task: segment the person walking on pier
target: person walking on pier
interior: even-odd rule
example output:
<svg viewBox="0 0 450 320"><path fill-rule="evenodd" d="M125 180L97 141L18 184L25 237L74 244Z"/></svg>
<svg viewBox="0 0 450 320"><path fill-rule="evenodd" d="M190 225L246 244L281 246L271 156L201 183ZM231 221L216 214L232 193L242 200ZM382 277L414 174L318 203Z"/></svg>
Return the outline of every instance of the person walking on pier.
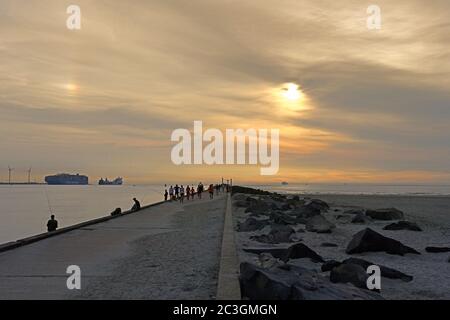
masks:
<svg viewBox="0 0 450 320"><path fill-rule="evenodd" d="M184 201L185 190L183 186L184 185L181 185L180 190L180 203L183 203Z"/></svg>
<svg viewBox="0 0 450 320"><path fill-rule="evenodd" d="M166 188L165 190L164 197L164 201L167 201L168 200L168 196L169 194Z"/></svg>
<svg viewBox="0 0 450 320"><path fill-rule="evenodd" d="M214 195L214 188L213 184L210 184L208 190L210 198L211 199L213 199Z"/></svg>
<svg viewBox="0 0 450 320"><path fill-rule="evenodd" d="M169 189L169 196L170 200L173 200L174 194L174 190L172 184Z"/></svg>
<svg viewBox="0 0 450 320"><path fill-rule="evenodd" d="M195 193L195 189L193 185L191 187L191 199L194 200Z"/></svg>
<svg viewBox="0 0 450 320"><path fill-rule="evenodd" d="M175 187L174 186L175 194L175 199L178 199L179 195L180 188L177 183Z"/></svg>
<svg viewBox="0 0 450 320"><path fill-rule="evenodd" d="M201 199L203 190L203 184L200 182L197 188L197 194L199 199Z"/></svg>
<svg viewBox="0 0 450 320"><path fill-rule="evenodd" d="M58 223L56 219L55 221L55 216L53 215L51 215L50 220L48 220L47 224L47 228L48 232L56 231L57 227L58 229Z"/></svg>
<svg viewBox="0 0 450 320"><path fill-rule="evenodd" d="M186 190L186 195L188 201L190 198L190 194L191 190L189 185L187 185Z"/></svg>

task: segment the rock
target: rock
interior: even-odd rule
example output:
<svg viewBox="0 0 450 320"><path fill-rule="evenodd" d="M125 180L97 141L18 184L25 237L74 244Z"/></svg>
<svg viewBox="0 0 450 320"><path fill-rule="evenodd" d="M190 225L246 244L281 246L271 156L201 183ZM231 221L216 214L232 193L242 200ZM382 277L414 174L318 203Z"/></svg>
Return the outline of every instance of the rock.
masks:
<svg viewBox="0 0 450 320"><path fill-rule="evenodd" d="M405 221L398 221L400 222L390 224L384 227L383 230L403 230L418 231L422 231L422 230L416 223Z"/></svg>
<svg viewBox="0 0 450 320"><path fill-rule="evenodd" d="M368 217L363 213L358 213L351 221L351 223L358 224L365 224L370 222L371 221L369 217Z"/></svg>
<svg viewBox="0 0 450 320"><path fill-rule="evenodd" d="M297 222L295 218L287 214L280 211L275 211L277 212L272 212L270 215L270 219L273 223L278 224L290 225L291 224L296 224Z"/></svg>
<svg viewBox="0 0 450 320"><path fill-rule="evenodd" d="M238 223L237 230L239 232L249 232L263 229L265 226L269 224L269 222L266 218L266 220L259 220L251 217L246 220L246 221L242 223Z"/></svg>
<svg viewBox="0 0 450 320"><path fill-rule="evenodd" d="M245 211L246 213L248 212L252 212L252 213L264 215L265 214L269 214L272 207L269 203L262 200L258 200L257 202L251 203Z"/></svg>
<svg viewBox="0 0 450 320"><path fill-rule="evenodd" d="M322 272L325 272L330 271L334 268L340 265L341 263L341 262L334 260L330 260L328 261L327 261L323 264L322 264L321 268Z"/></svg>
<svg viewBox="0 0 450 320"><path fill-rule="evenodd" d="M334 283L350 283L354 285L359 288L367 289L367 280L369 276L364 268L359 265L355 264L341 264L331 269L330 277L330 281Z"/></svg>
<svg viewBox="0 0 450 320"><path fill-rule="evenodd" d="M344 264L352 264L361 266L367 272L368 267L372 265L376 265L380 268L381 276L386 278L395 279L399 279L405 282L409 282L413 280L413 276L408 275L394 269L368 261L362 259L354 258L350 258L341 262L334 260L330 260L324 263L321 268L322 272L330 271L337 266Z"/></svg>
<svg viewBox="0 0 450 320"><path fill-rule="evenodd" d="M351 215L365 214L365 210L363 209L351 209L344 211L344 214L353 214Z"/></svg>
<svg viewBox="0 0 450 320"><path fill-rule="evenodd" d="M400 220L404 218L404 216L403 212L397 209L393 208L386 208L388 209L384 209L370 210L371 209L366 210L366 215L376 220Z"/></svg>
<svg viewBox="0 0 450 320"><path fill-rule="evenodd" d="M322 233L330 233L333 231L331 230L335 228L335 225L330 222L324 217L322 215L318 215L313 217L309 219L308 220L306 224L306 230L311 232Z"/></svg>
<svg viewBox="0 0 450 320"><path fill-rule="evenodd" d="M386 237L376 232L369 228L367 228L354 235L352 239L348 245L346 251L349 254L361 253L366 252L376 252L383 251L389 254L401 255L402 256L408 253L421 254L414 249L404 245L400 242L396 240Z"/></svg>
<svg viewBox="0 0 450 320"><path fill-rule="evenodd" d="M253 197L246 197L246 198L245 200L250 204L248 205L253 204L254 204L258 202L258 199Z"/></svg>
<svg viewBox="0 0 450 320"><path fill-rule="evenodd" d="M303 205L295 207L292 211L292 214L296 216L297 219L306 221L307 219L321 214L321 212L319 209L312 207L310 207Z"/></svg>
<svg viewBox="0 0 450 320"><path fill-rule="evenodd" d="M433 253L441 253L450 252L450 248L448 247L428 247L424 250L426 250L426 252Z"/></svg>
<svg viewBox="0 0 450 320"><path fill-rule="evenodd" d="M275 258L269 253L261 253L258 258L258 262L260 267L268 269L277 267L283 265L284 263L280 261L281 260Z"/></svg>
<svg viewBox="0 0 450 320"><path fill-rule="evenodd" d="M291 237L294 233L295 235L295 230L292 228L288 226L284 225L272 225L269 234L265 235L255 236L251 237L252 240L255 240L259 242L271 244L285 243L291 241Z"/></svg>
<svg viewBox="0 0 450 320"><path fill-rule="evenodd" d="M247 201L243 200L236 200L238 201L234 201L233 204L234 206L240 208L244 208L245 206L245 208L249 206L249 203Z"/></svg>
<svg viewBox="0 0 450 320"><path fill-rule="evenodd" d="M325 212L329 210L330 208L328 204L324 201L317 199L312 199L305 205L308 207L312 208L316 208L320 210L321 212Z"/></svg>
<svg viewBox="0 0 450 320"><path fill-rule="evenodd" d="M234 201L246 201L247 196L244 194L234 194L236 195L232 195L234 196L232 197Z"/></svg>
<svg viewBox="0 0 450 320"><path fill-rule="evenodd" d="M321 246L324 247L338 247L338 246L337 244L325 242L326 243L322 243Z"/></svg>
<svg viewBox="0 0 450 320"><path fill-rule="evenodd" d="M291 259L308 258L309 258L314 262L324 262L323 258L314 251L304 244L302 243L297 243L288 248L286 253L282 260L286 262Z"/></svg>
<svg viewBox="0 0 450 320"><path fill-rule="evenodd" d="M361 266L362 267L367 271L368 267L372 265L377 265L380 269L382 278L383 277L384 277L392 279L399 279L406 282L409 282L413 280L413 276L408 275L394 269L380 265L362 259L354 258L350 258L343 261L344 264L356 264Z"/></svg>
<svg viewBox="0 0 450 320"><path fill-rule="evenodd" d="M298 243L293 245L288 248L259 248L251 249L253 248L244 249L245 252L254 253L254 254L269 253L274 257L286 262L292 259L309 258L314 262L324 262L323 258L314 251L304 244L302 243Z"/></svg>
<svg viewBox="0 0 450 320"><path fill-rule="evenodd" d="M371 291L358 289L351 285L331 283L321 276L315 271L295 266L287 265L272 269L267 270L249 263L241 263L240 268L240 275L241 293L243 299L258 300L353 300L357 299L364 300L381 300L382 298L379 294Z"/></svg>

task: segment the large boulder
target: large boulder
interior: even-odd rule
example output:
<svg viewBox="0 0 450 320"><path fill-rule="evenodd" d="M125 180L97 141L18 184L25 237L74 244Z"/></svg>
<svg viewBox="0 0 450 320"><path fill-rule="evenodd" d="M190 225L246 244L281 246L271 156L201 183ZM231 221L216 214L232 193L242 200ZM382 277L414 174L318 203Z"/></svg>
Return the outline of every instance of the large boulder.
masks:
<svg viewBox="0 0 450 320"><path fill-rule="evenodd" d="M330 277L330 281L334 283L350 283L354 285L359 288L367 289L367 280L369 276L364 268L359 265L355 264L341 264L331 269Z"/></svg>
<svg viewBox="0 0 450 320"><path fill-rule="evenodd" d="M267 269L278 267L283 265L284 263L278 259L274 257L269 253L261 253L258 258L258 266Z"/></svg>
<svg viewBox="0 0 450 320"><path fill-rule="evenodd" d="M428 247L424 250L426 250L426 252L433 253L441 253L450 252L450 247Z"/></svg>
<svg viewBox="0 0 450 320"><path fill-rule="evenodd" d="M368 217L363 213L358 213L356 216L355 215L351 221L351 223L356 224L366 224L370 222L371 221L369 217Z"/></svg>
<svg viewBox="0 0 450 320"><path fill-rule="evenodd" d="M234 194L236 195L232 195L234 196L232 197L234 201L245 201L247 197L245 194Z"/></svg>
<svg viewBox="0 0 450 320"><path fill-rule="evenodd" d="M252 217L248 218L244 223L239 222L238 224L237 229L238 232L250 232L260 230L264 228L265 226L269 224L269 220L259 220Z"/></svg>
<svg viewBox="0 0 450 320"><path fill-rule="evenodd" d="M317 215L307 220L306 226L306 230L311 232L322 233L331 233L335 226L334 224L328 221L325 217L321 215Z"/></svg>
<svg viewBox="0 0 450 320"><path fill-rule="evenodd" d="M389 254L401 255L402 256L407 253L420 254L419 252L414 249L404 245L400 242L396 240L386 237L376 232L369 228L367 228L354 235L352 239L348 245L346 251L349 254L361 253L366 252L378 252L383 251Z"/></svg>
<svg viewBox="0 0 450 320"><path fill-rule="evenodd" d="M270 203L263 200L258 200L257 202L251 203L245 211L247 213L249 212L260 215L269 214L271 209L273 209L272 205Z"/></svg>
<svg viewBox="0 0 450 320"><path fill-rule="evenodd" d="M321 268L322 272L330 271L334 268L343 264L349 264L358 265L362 267L367 273L368 266L376 265L380 268L381 276L392 279L399 279L405 282L409 282L413 280L413 276L408 275L397 270L365 260L357 258L350 258L341 262L334 260L330 260L324 263Z"/></svg>
<svg viewBox="0 0 450 320"><path fill-rule="evenodd" d="M365 209L350 209L345 211L344 210L344 214L353 214L351 215L365 214Z"/></svg>
<svg viewBox="0 0 450 320"><path fill-rule="evenodd" d="M298 219L306 221L309 218L321 214L321 210L313 207L310 207L303 205L296 207L291 211L293 216L294 214Z"/></svg>
<svg viewBox="0 0 450 320"><path fill-rule="evenodd" d="M413 280L413 276L408 275L401 272L397 270L370 262L362 259L354 258L350 258L343 261L344 264L354 264L359 265L365 269L366 271L370 265L376 265L380 268L381 274L381 276L384 277L392 279L399 279L406 282L409 282Z"/></svg>
<svg viewBox="0 0 450 320"><path fill-rule="evenodd" d="M297 222L296 218L289 215L281 211L275 211L270 214L270 219L274 224L278 224L291 225L297 224Z"/></svg>
<svg viewBox="0 0 450 320"><path fill-rule="evenodd" d="M262 243L273 244L284 243L291 242L291 237L294 233L295 235L295 230L292 228L288 226L284 225L272 225L269 234L267 234L256 236L251 237L252 240L255 240Z"/></svg>
<svg viewBox="0 0 450 320"><path fill-rule="evenodd" d="M249 263L241 263L240 268L240 281L242 298L253 300L358 300L380 300L383 298L377 293L359 289L351 285L343 284L335 284L330 282L315 271L295 266L287 265L278 268L266 269L259 267Z"/></svg>
<svg viewBox="0 0 450 320"><path fill-rule="evenodd" d="M324 263L323 263L321 267L321 271L324 272L330 271L334 268L342 264L341 262L334 260L329 260Z"/></svg>
<svg viewBox="0 0 450 320"><path fill-rule="evenodd" d="M385 209L380 209L372 210L370 209L366 210L366 215L376 220L400 220L404 218L404 216L403 212L397 209L393 208L387 208Z"/></svg>
<svg viewBox="0 0 450 320"><path fill-rule="evenodd" d="M400 222L390 224L384 227L383 230L403 230L418 231L422 231L422 229L415 223L407 221L398 221Z"/></svg>
<svg viewBox="0 0 450 320"><path fill-rule="evenodd" d="M326 202L319 199L312 199L304 205L309 208L315 208L321 211L321 212L325 212L329 210L330 207L329 206Z"/></svg>
<svg viewBox="0 0 450 320"><path fill-rule="evenodd" d="M270 253L274 257L283 261L286 262L292 259L309 258L311 261L323 263L324 262L323 258L314 251L304 244L302 243L298 243L293 245L288 248L248 248L243 251L259 255L262 253Z"/></svg>

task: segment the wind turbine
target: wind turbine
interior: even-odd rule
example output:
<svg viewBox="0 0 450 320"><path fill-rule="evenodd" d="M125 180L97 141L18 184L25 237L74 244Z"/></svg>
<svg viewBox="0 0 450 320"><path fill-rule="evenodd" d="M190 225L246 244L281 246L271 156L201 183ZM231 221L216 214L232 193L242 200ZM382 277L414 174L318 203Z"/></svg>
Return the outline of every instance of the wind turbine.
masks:
<svg viewBox="0 0 450 320"><path fill-rule="evenodd" d="M15 168L11 168L8 164L9 177L8 181L10 185L11 183L11 173L14 169Z"/></svg>
<svg viewBox="0 0 450 320"><path fill-rule="evenodd" d="M27 172L28 172L28 184L31 184L31 175L32 167L30 167Z"/></svg>

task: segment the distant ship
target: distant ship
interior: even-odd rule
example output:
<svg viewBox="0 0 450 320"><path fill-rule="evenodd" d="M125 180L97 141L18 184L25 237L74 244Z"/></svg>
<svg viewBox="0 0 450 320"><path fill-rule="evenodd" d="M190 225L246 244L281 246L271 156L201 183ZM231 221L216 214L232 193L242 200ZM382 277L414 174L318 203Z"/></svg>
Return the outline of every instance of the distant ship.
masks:
<svg viewBox="0 0 450 320"><path fill-rule="evenodd" d="M62 173L57 175L47 176L45 178L45 182L49 185L88 185L88 177L84 175L76 174L75 175L71 174Z"/></svg>
<svg viewBox="0 0 450 320"><path fill-rule="evenodd" d="M283 185L288 185L288 182L284 182L286 181L280 183Z"/></svg>
<svg viewBox="0 0 450 320"><path fill-rule="evenodd" d="M103 179L102 177L98 182L99 185L122 185L123 183L123 179L124 178L118 177L112 181L109 181L108 178Z"/></svg>

